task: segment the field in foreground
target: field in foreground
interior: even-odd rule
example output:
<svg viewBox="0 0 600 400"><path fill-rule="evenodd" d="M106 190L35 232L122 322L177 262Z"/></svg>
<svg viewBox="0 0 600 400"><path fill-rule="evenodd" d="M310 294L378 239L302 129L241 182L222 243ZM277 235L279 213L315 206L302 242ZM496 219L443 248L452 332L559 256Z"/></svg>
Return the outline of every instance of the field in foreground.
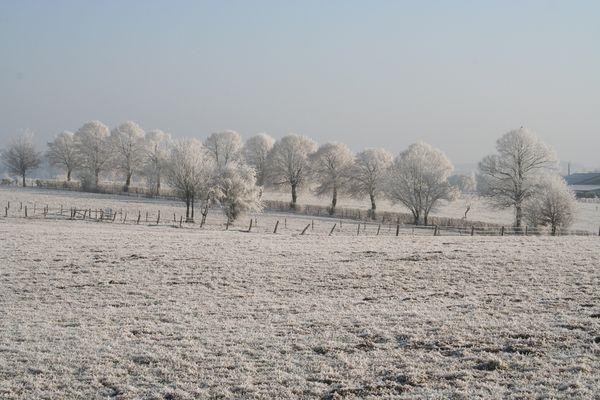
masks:
<svg viewBox="0 0 600 400"><path fill-rule="evenodd" d="M0 399L60 398L177 399L214 397L233 398L348 398L388 397L468 398L535 397L594 398L600 391L597 372L600 368L600 255L598 237L368 237L248 233L67 221L11 219L0 220Z"/></svg>

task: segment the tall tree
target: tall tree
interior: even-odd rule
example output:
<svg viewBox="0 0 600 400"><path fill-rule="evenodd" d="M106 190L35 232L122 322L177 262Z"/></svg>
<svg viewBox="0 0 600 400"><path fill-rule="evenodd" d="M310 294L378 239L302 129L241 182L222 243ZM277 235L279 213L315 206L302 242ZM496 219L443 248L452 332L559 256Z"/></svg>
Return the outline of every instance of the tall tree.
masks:
<svg viewBox="0 0 600 400"><path fill-rule="evenodd" d="M496 205L500 207L515 207L515 226L518 228L522 226L523 212L523 203L534 194L537 177L557 167L557 160L554 151L548 146L534 133L522 127L504 134L496 143L497 154L487 155L479 164L478 179L478 187L481 194L489 198Z"/></svg>
<svg viewBox="0 0 600 400"><path fill-rule="evenodd" d="M149 188L151 189L153 194L160 194L161 184L161 180L163 172L168 160L169 154L169 146L171 142L171 135L160 130L152 130L146 136L146 146L145 167L144 169Z"/></svg>
<svg viewBox="0 0 600 400"><path fill-rule="evenodd" d="M241 155L242 141L240 134L234 131L225 131L223 132L213 133L205 140L204 145L207 150L209 155L213 158L217 168L224 168L229 162L238 161Z"/></svg>
<svg viewBox="0 0 600 400"><path fill-rule="evenodd" d="M74 133L76 155L76 159L78 164L84 172L85 182L89 178L94 180L90 183L97 187L99 182L99 175L109 169L113 151L109 139L109 129L106 125L99 121L91 121L86 123Z"/></svg>
<svg viewBox="0 0 600 400"><path fill-rule="evenodd" d="M73 171L77 166L77 156L76 152L74 134L69 131L64 131L56 136L53 141L48 143L47 157L51 165L63 167L66 173L67 181L71 181L71 176Z"/></svg>
<svg viewBox="0 0 600 400"><path fill-rule="evenodd" d="M414 223L419 224L422 220L427 226L429 214L438 201L444 199L450 200L454 193L448 182L448 178L453 169L452 164L443 152L423 142L417 142L396 157L390 169L386 184L386 191L389 197L393 202L402 204L410 210L413 215Z"/></svg>
<svg viewBox="0 0 600 400"><path fill-rule="evenodd" d="M576 204L575 196L561 176L557 174L545 174L537 179L536 181L534 194L524 203L524 214L527 221L534 226L549 226L554 233L559 228L567 228L572 224L575 212Z"/></svg>
<svg viewBox="0 0 600 400"><path fill-rule="evenodd" d="M297 190L307 181L308 157L316 150L316 143L310 138L304 136L293 134L285 136L275 143L268 157L267 164L267 179L270 185L275 186L288 186L291 190L291 202L290 207L295 210L297 202Z"/></svg>
<svg viewBox="0 0 600 400"><path fill-rule="evenodd" d="M353 197L362 199L368 196L371 204L370 215L373 219L375 218L376 204L377 197L383 192L385 175L392 163L393 157L389 152L383 149L367 149L355 155L354 167L351 174L350 185Z"/></svg>
<svg viewBox="0 0 600 400"><path fill-rule="evenodd" d="M125 176L125 182L124 191L128 192L133 174L141 170L144 162L144 157L146 153L145 144L145 131L136 123L128 120L112 130L110 137L114 152L114 160L117 170Z"/></svg>
<svg viewBox="0 0 600 400"><path fill-rule="evenodd" d="M221 169L216 180L216 196L222 207L229 222L234 221L242 213L261 210L261 205L259 193L259 189L256 185L255 171L248 165L238 162L229 162L226 167Z"/></svg>
<svg viewBox="0 0 600 400"><path fill-rule="evenodd" d="M213 182L215 170L215 163L203 146L201 142L195 139L186 139L176 141L172 147L167 167L167 179L170 186L175 190L177 194L186 204L186 221L193 221L194 217L194 206L196 199L210 199L210 193L213 189Z"/></svg>
<svg viewBox="0 0 600 400"><path fill-rule="evenodd" d="M269 152L272 148L275 141L272 137L265 133L261 133L248 139L245 143L243 149L243 153L246 163L256 171L256 183L259 187L264 185L264 178L267 158Z"/></svg>
<svg viewBox="0 0 600 400"><path fill-rule="evenodd" d="M26 132L10 140L8 145L0 154L3 164L7 167L10 173L18 174L22 179L22 186L26 187L26 176L29 171L38 167L41 161L41 154L37 149L34 143L32 132Z"/></svg>
<svg viewBox="0 0 600 400"><path fill-rule="evenodd" d="M339 194L343 191L348 189L348 183L353 163L353 154L345 144L339 143L327 143L322 145L309 157L311 174L317 185L315 191L318 196L331 195L331 205L329 209L330 216L334 214Z"/></svg>

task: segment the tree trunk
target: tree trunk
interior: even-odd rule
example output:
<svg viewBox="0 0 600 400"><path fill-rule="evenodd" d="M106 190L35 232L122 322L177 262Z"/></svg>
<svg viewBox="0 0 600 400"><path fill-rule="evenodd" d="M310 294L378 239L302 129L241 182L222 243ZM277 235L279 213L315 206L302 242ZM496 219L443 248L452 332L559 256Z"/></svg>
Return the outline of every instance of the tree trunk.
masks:
<svg viewBox="0 0 600 400"><path fill-rule="evenodd" d="M297 195L296 189L296 185L295 184L291 186L291 189L292 201L290 205L291 209L296 209Z"/></svg>
<svg viewBox="0 0 600 400"><path fill-rule="evenodd" d="M376 219L376 215L375 210L376 212L376 205L375 198L374 194L370 194L371 208L370 212L371 216L371 217L374 221Z"/></svg>
<svg viewBox="0 0 600 400"><path fill-rule="evenodd" d="M158 196L160 193L161 183L160 179L161 177L159 172L156 177L156 195Z"/></svg>
<svg viewBox="0 0 600 400"><path fill-rule="evenodd" d="M68 169L67 170L67 182L70 182L71 180L71 172L72 172L70 168Z"/></svg>
<svg viewBox="0 0 600 400"><path fill-rule="evenodd" d="M425 212L423 217L424 225L427 226L428 224L428 212Z"/></svg>
<svg viewBox="0 0 600 400"><path fill-rule="evenodd" d="M189 198L186 198L185 203L186 201L186 222L189 221L190 204Z"/></svg>
<svg viewBox="0 0 600 400"><path fill-rule="evenodd" d="M191 202L191 217L193 223L194 217L194 198L192 195Z"/></svg>
<svg viewBox="0 0 600 400"><path fill-rule="evenodd" d="M412 211L414 219L414 225L419 225L419 213L415 211Z"/></svg>
<svg viewBox="0 0 600 400"><path fill-rule="evenodd" d="M129 191L130 181L131 183L131 178L132 174L130 173L128 173L126 177L125 187L124 188L124 192L128 192Z"/></svg>
<svg viewBox="0 0 600 400"><path fill-rule="evenodd" d="M515 205L516 211L515 227L518 228L520 228L522 224L522 216L523 218L522 205L519 203Z"/></svg>
<svg viewBox="0 0 600 400"><path fill-rule="evenodd" d="M335 209L337 202L337 188L334 188L333 191L332 201L330 211L329 209L329 214L332 215L336 214L335 213Z"/></svg>
<svg viewBox="0 0 600 400"><path fill-rule="evenodd" d="M24 172L22 175L22 186L25 187L26 187L26 175Z"/></svg>
<svg viewBox="0 0 600 400"><path fill-rule="evenodd" d="M99 172L100 172L99 170L95 170L95 187L98 187L99 181Z"/></svg>

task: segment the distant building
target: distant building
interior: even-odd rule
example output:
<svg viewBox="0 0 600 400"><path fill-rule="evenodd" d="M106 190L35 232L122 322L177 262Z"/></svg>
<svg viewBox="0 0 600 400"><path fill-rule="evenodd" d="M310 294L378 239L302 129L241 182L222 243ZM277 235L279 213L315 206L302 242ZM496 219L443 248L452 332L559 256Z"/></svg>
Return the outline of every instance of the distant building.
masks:
<svg viewBox="0 0 600 400"><path fill-rule="evenodd" d="M569 186L575 193L578 198L589 198L600 197L600 173L597 172L593 173L576 173L563 177Z"/></svg>

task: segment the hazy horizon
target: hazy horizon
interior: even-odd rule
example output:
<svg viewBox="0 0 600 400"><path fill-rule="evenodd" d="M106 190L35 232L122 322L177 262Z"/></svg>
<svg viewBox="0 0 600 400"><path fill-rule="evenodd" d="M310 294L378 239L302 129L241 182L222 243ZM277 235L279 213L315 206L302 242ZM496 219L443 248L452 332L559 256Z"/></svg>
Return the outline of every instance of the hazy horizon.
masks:
<svg viewBox="0 0 600 400"><path fill-rule="evenodd" d="M556 149L560 159L595 168L600 166L597 151L600 146L600 51L599 2L468 3L330 2L201 2L112 2L25 1L0 3L0 142L26 128L34 131L42 143L63 130L74 131L88 120L97 119L112 127L126 120L134 120L147 130L159 128L175 136L204 138L214 131L236 130L245 138L262 131L278 138L292 131L322 142L341 141L354 150L382 146L395 153L422 139L443 150L455 164L473 163L492 151L497 137L510 130L526 125Z"/></svg>

